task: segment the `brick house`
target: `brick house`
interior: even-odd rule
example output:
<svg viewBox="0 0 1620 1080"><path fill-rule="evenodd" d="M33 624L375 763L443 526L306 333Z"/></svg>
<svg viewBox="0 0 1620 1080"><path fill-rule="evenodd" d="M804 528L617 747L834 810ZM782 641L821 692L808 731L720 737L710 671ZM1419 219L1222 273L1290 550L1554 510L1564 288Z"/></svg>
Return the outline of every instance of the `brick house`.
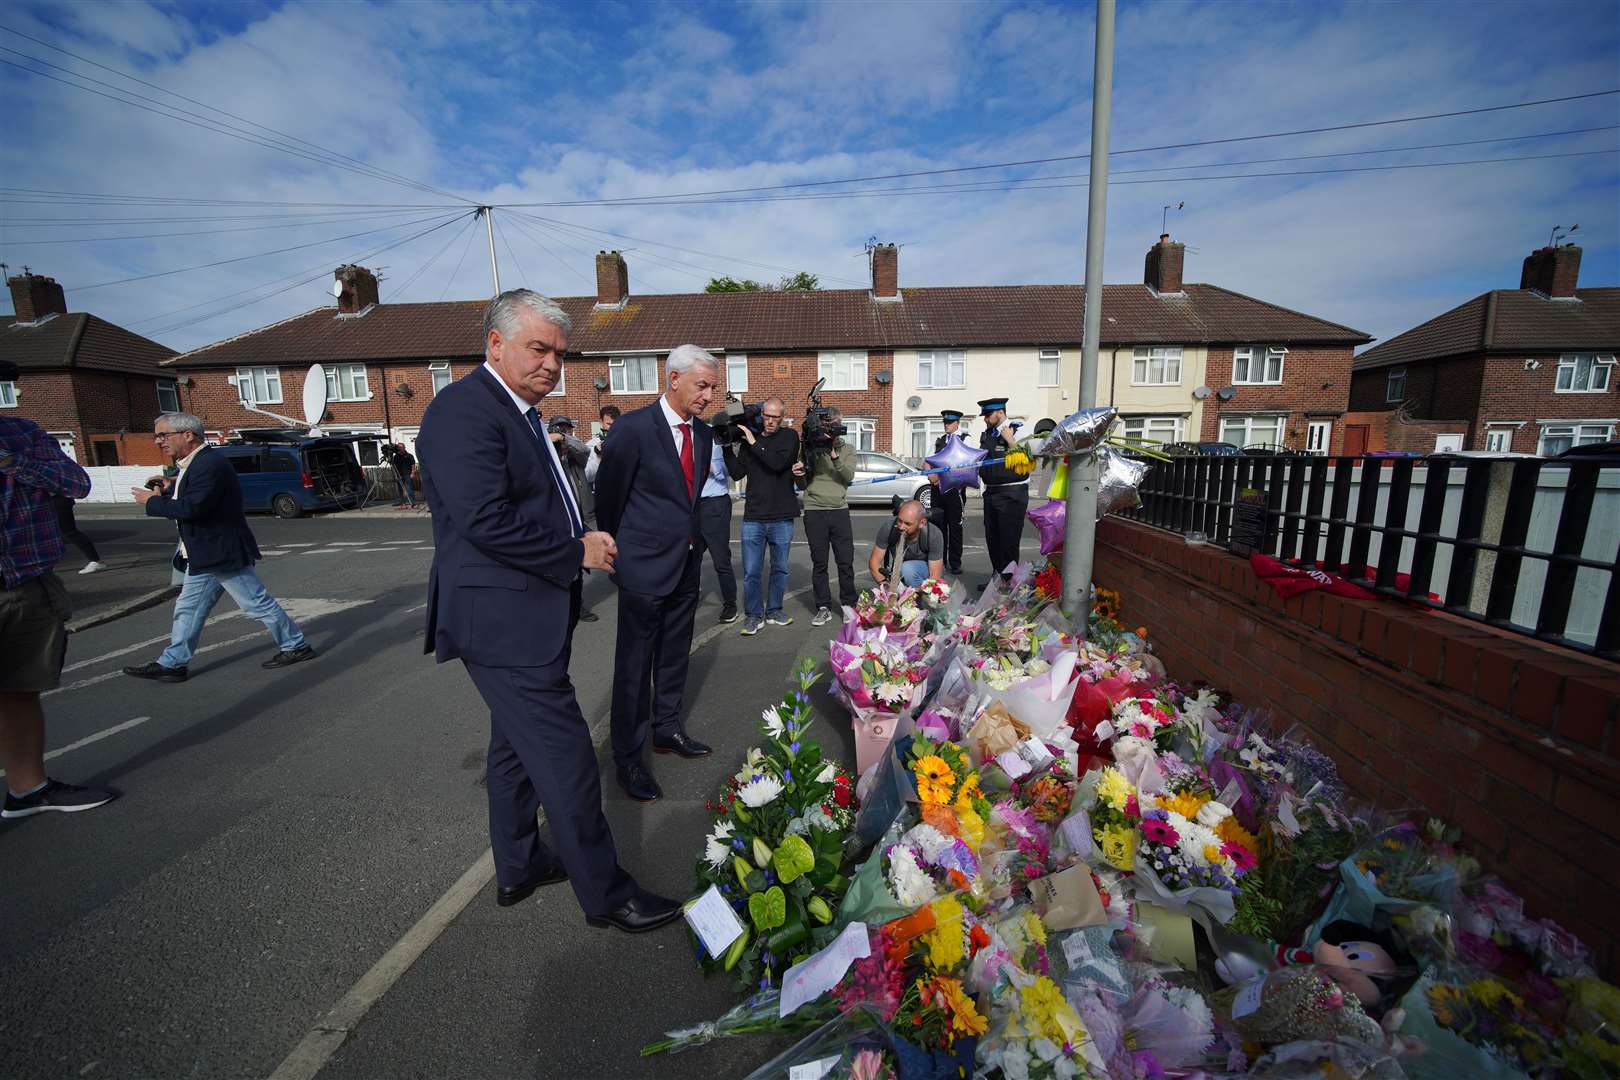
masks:
<svg viewBox="0 0 1620 1080"><path fill-rule="evenodd" d="M0 382L0 409L34 420L54 436L68 455L84 465L157 464L160 459L150 434L158 412L180 408L175 378L158 366L175 355L175 351L88 313L68 313L63 289L54 279L26 272L7 279L15 314L0 317L0 356L19 365L18 382Z"/></svg>
<svg viewBox="0 0 1620 1080"><path fill-rule="evenodd" d="M1582 248L1567 245L1537 249L1524 259L1519 289L1487 292L1362 353L1354 362L1351 423L1365 432L1365 449L1417 451L1470 450L1551 455L1575 445L1613 440L1620 425L1620 381L1615 372L1616 353L1620 351L1620 287L1581 288L1577 286Z"/></svg>

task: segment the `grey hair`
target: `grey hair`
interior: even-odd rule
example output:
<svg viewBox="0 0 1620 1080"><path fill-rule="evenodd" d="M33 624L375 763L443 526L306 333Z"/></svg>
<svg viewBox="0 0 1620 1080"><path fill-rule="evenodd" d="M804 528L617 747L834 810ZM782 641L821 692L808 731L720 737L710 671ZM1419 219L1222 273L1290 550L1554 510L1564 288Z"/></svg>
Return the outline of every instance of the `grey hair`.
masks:
<svg viewBox="0 0 1620 1080"><path fill-rule="evenodd" d="M527 309L560 329L566 337L572 334L571 319L556 302L545 296L523 287L503 292L492 300L486 309L483 321L484 340L493 331L499 331L503 337L509 337L516 333L516 325L521 309Z"/></svg>
<svg viewBox="0 0 1620 1080"><path fill-rule="evenodd" d="M164 412L159 414L156 422L167 422L173 432L186 432L194 435L201 441L204 437L204 426L200 418L193 414L186 412Z"/></svg>
<svg viewBox="0 0 1620 1080"><path fill-rule="evenodd" d="M666 373L683 373L695 366L707 366L718 373L719 369L719 362L711 353L693 344L683 344L671 351L666 360Z"/></svg>

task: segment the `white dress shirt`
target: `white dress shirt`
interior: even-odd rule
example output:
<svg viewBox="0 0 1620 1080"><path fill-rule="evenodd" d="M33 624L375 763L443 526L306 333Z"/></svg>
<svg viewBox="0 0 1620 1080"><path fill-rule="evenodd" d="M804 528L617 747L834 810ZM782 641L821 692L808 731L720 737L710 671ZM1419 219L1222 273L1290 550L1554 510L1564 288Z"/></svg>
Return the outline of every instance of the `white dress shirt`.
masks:
<svg viewBox="0 0 1620 1080"><path fill-rule="evenodd" d="M205 443L200 445L188 455L176 462L179 471L175 478L170 497L178 499L181 484L188 468L202 450L209 446ZM182 558L189 558L183 538L178 540L178 549ZM177 520L176 525L178 533L179 522Z"/></svg>
<svg viewBox="0 0 1620 1080"><path fill-rule="evenodd" d="M583 530L583 520L573 494L571 485L567 480L554 444L548 437L540 439L551 460L554 476L557 480L563 496L570 510L572 521L579 521ZM528 427L527 414L533 406L526 402L508 386L497 371L486 361L484 367L506 393L520 413L526 428Z"/></svg>

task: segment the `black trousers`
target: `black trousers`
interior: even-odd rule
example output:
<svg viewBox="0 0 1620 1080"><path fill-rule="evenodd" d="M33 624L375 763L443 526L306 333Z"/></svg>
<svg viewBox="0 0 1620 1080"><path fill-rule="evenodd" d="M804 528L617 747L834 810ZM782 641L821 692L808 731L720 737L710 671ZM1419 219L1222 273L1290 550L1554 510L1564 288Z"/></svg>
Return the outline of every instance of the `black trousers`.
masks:
<svg viewBox="0 0 1620 1080"><path fill-rule="evenodd" d="M681 577L672 592L661 596L619 588L614 690L611 713L613 755L618 764L644 761L650 731L669 737L683 730L682 714L701 569L701 551L695 548L689 551Z"/></svg>
<svg viewBox="0 0 1620 1080"><path fill-rule="evenodd" d="M857 601L852 524L849 509L845 507L831 510L809 509L804 510L804 525L812 562L812 586L817 608L833 609L828 569L829 547L837 566L839 581L839 603L853 608Z"/></svg>
<svg viewBox="0 0 1620 1080"><path fill-rule="evenodd" d="M700 532L710 555L724 606L736 607L737 598L736 578L732 567L731 538L732 501L729 495L701 497L700 502Z"/></svg>
<svg viewBox="0 0 1620 1080"><path fill-rule="evenodd" d="M71 544L82 553L87 562L99 562L99 555L93 541L77 527L74 512L72 500L61 496L52 498L60 532L65 543Z"/></svg>
<svg viewBox="0 0 1620 1080"><path fill-rule="evenodd" d="M599 915L619 907L631 897L635 883L618 864L612 834L602 810L599 772L591 737L568 674L569 648L550 665L534 667L489 667L465 663L468 672L492 714L487 781L491 841L499 884L517 885L550 864L548 854L540 839L536 811L544 807L554 845L581 907L588 915ZM579 584L575 583L569 623L578 612Z"/></svg>
<svg viewBox="0 0 1620 1080"><path fill-rule="evenodd" d="M1027 484L1015 484L1004 486L988 486L983 497L985 534L992 571L999 574L1005 573L1008 565L1018 560L1029 497Z"/></svg>
<svg viewBox="0 0 1620 1080"><path fill-rule="evenodd" d="M940 509L938 520L946 542L946 566L953 573L960 573L963 548L963 533L965 502L965 494L960 488L947 492L934 491L934 499Z"/></svg>

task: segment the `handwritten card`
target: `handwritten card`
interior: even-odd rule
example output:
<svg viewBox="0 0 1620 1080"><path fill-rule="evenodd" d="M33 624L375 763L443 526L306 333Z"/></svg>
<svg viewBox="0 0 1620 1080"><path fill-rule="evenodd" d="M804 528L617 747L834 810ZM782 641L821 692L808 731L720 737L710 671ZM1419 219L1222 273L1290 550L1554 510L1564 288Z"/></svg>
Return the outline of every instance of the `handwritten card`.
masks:
<svg viewBox="0 0 1620 1080"><path fill-rule="evenodd" d="M705 893L687 905L684 914L686 921L712 958L717 958L744 932L744 928L728 902L722 897L717 886L712 885Z"/></svg>
<svg viewBox="0 0 1620 1080"><path fill-rule="evenodd" d="M832 943L814 955L789 969L783 976L780 994L779 1017L785 1018L806 1002L814 1000L837 984L854 961L870 955L870 943L866 924L852 921Z"/></svg>
<svg viewBox="0 0 1620 1080"><path fill-rule="evenodd" d="M1261 977L1245 985L1234 998L1232 1005L1232 1018L1237 1019L1254 1013L1260 1006L1266 978Z"/></svg>
<svg viewBox="0 0 1620 1080"><path fill-rule="evenodd" d="M789 1080L820 1080L837 1067L841 1060L841 1055L833 1055L812 1062L792 1065L789 1070Z"/></svg>

